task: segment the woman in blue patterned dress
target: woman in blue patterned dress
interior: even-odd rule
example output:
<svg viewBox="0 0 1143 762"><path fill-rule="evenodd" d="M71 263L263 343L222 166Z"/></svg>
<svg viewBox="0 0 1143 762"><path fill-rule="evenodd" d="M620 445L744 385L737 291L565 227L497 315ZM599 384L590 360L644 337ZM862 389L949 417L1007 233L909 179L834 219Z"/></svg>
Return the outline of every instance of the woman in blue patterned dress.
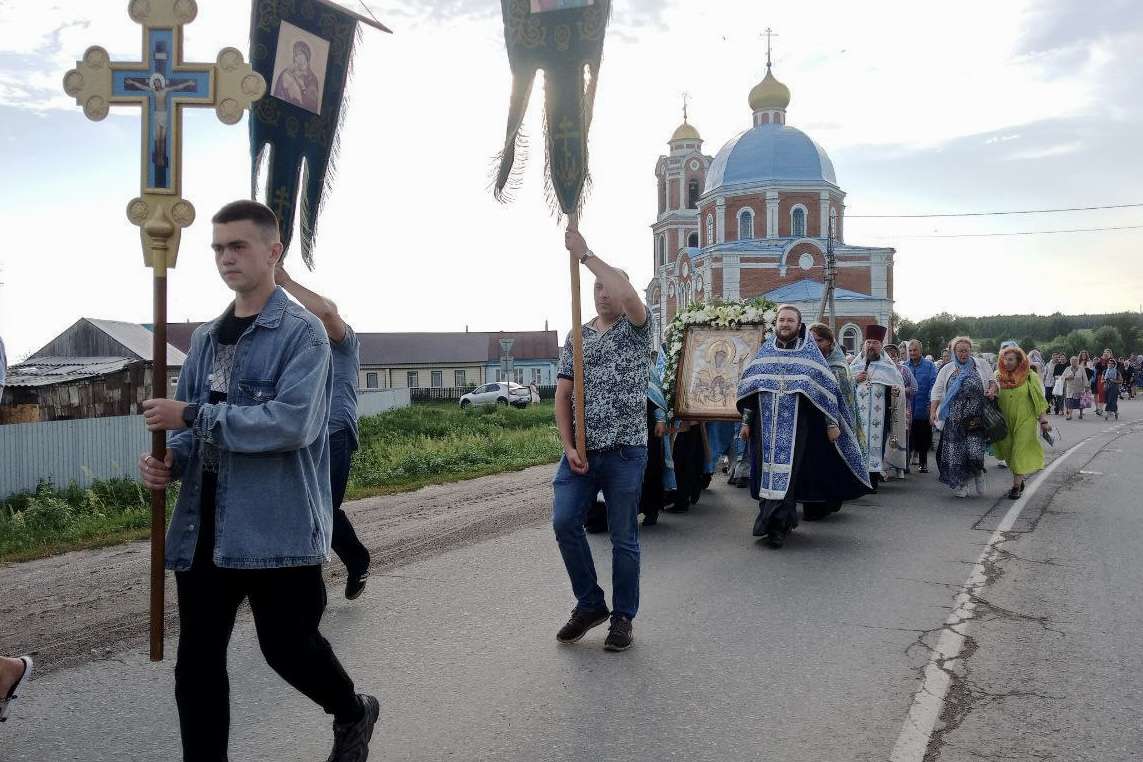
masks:
<svg viewBox="0 0 1143 762"><path fill-rule="evenodd" d="M973 482L977 495L983 494L984 457L989 446L983 431L968 431L966 425L970 419L982 415L987 400L996 396L997 386L991 369L985 361L972 356L973 342L967 337L958 337L951 342L952 357L938 375L931 394L930 415L933 427L942 431L937 450L937 463L940 475L939 480L953 489L958 498L968 497L969 482Z"/></svg>

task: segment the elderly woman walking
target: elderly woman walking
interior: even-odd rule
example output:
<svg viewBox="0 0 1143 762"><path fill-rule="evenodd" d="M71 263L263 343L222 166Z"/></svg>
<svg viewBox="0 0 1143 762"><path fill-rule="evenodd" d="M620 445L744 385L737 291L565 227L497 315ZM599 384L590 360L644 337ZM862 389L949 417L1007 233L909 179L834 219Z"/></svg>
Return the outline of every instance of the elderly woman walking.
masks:
<svg viewBox="0 0 1143 762"><path fill-rule="evenodd" d="M970 338L962 336L954 339L949 345L952 351L951 360L940 369L931 393L930 419L933 426L942 431L936 455L940 481L954 489L958 498L968 497L968 483L973 481L977 495L983 494L984 459L988 446L984 431L970 427L969 422L981 416L988 399L996 397L997 387L990 367L984 360L972 356L973 344Z"/></svg>
<svg viewBox="0 0 1143 762"><path fill-rule="evenodd" d="M1066 420L1072 420L1073 411L1078 411L1079 419L1083 419L1083 408L1082 403L1083 395L1089 390L1087 373L1078 356L1071 356L1069 366L1061 375L1066 403Z"/></svg>
<svg viewBox="0 0 1143 762"><path fill-rule="evenodd" d="M1051 428L1047 416L1048 404L1044 396L1042 383L1037 373L1031 369L1029 359L1019 347L1010 347L1000 351L996 376L999 385L998 404L1008 426L1008 436L994 444L997 456L1005 461L1012 473L1013 483L1007 497L1014 500L1022 495L1027 476L1044 468L1044 455L1039 440L1040 433Z"/></svg>

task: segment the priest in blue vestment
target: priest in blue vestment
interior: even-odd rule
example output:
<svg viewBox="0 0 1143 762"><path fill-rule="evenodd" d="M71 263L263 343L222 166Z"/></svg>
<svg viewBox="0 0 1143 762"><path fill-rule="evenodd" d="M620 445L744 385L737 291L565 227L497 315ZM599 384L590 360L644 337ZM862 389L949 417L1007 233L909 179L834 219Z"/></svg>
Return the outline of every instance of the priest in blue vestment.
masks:
<svg viewBox="0 0 1143 762"><path fill-rule="evenodd" d="M870 487L863 454L851 422L854 417L830 367L815 342L808 339L799 309L785 304L778 309L774 336L766 341L744 373L738 388L738 407L743 415L742 436L751 443L751 495L759 500L759 514L754 524L753 535L764 538L771 547L781 548L789 532L798 525L797 503L832 505L868 494Z"/></svg>

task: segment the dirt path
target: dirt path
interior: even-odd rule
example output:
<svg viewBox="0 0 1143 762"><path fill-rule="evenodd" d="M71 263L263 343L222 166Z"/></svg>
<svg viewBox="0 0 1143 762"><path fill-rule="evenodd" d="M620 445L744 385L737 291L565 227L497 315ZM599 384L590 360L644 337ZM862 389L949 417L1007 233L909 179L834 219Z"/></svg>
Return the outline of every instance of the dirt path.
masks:
<svg viewBox="0 0 1143 762"><path fill-rule="evenodd" d="M148 573L149 545L145 541L96 550L70 553L51 558L0 567L0 654L35 653L37 672L46 672L113 655L128 649L145 647L147 639ZM522 471L422 489L414 493L360 500L345 505L361 541L368 547L373 558L372 571L377 574L455 547L549 520L553 466L539 466ZM331 596L340 595L345 568L335 559L325 570ZM173 574L167 574L167 633L177 633Z"/></svg>

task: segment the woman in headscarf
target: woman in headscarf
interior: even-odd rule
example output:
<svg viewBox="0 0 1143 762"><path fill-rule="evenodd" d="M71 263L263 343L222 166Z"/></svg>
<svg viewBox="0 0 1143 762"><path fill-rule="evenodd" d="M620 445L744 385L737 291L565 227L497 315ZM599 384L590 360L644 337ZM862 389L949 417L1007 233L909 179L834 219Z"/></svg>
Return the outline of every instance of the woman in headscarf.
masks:
<svg viewBox="0 0 1143 762"><path fill-rule="evenodd" d="M1102 374L1105 410L1109 419L1113 414L1118 421L1118 405L1121 385L1123 378L1120 364L1113 356L1105 359L1105 368Z"/></svg>
<svg viewBox="0 0 1143 762"><path fill-rule="evenodd" d="M1066 404L1066 420L1072 420L1073 411L1077 411L1081 421L1083 417L1082 396L1088 389L1088 378L1078 356L1072 356L1068 367L1061 376Z"/></svg>
<svg viewBox="0 0 1143 762"><path fill-rule="evenodd" d="M1101 417L1104 415L1104 409L1106 404L1105 375L1108 366L1115 362L1112 350L1108 347L1094 364L1095 376L1095 381L1093 392L1095 398L1096 410L1096 414Z"/></svg>
<svg viewBox="0 0 1143 762"><path fill-rule="evenodd" d="M990 367L984 360L972 356L973 344L969 337L956 337L950 344L951 359L939 372L931 393L930 416L932 426L942 431L937 450L937 463L940 474L939 480L954 489L957 498L967 497L969 481L973 482L978 495L983 494L984 459L988 444L983 430L969 428L969 421L981 416L988 399L996 397L997 387Z"/></svg>
<svg viewBox="0 0 1143 762"><path fill-rule="evenodd" d="M1044 454L1038 439L1041 433L1050 429L1050 424L1046 415L1048 406L1038 374L1031 369L1029 359L1019 347L1010 347L1000 351L996 376L999 385L998 404L1008 426L1008 436L994 444L997 457L1005 461L1012 473L1013 482L1007 498L1015 500L1023 494L1026 476L1044 468Z"/></svg>

